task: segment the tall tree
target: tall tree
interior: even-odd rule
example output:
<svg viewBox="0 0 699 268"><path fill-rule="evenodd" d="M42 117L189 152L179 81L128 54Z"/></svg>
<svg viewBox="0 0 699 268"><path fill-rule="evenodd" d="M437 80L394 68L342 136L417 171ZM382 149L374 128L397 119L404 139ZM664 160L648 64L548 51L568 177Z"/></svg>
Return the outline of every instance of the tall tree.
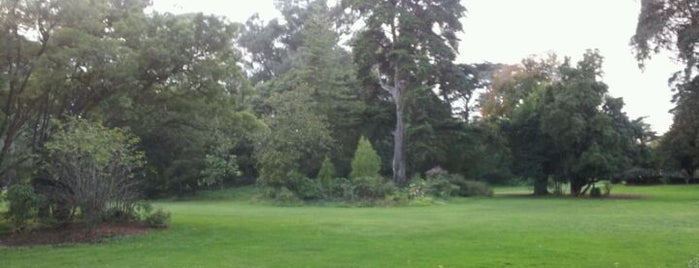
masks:
<svg viewBox="0 0 699 268"><path fill-rule="evenodd" d="M666 163L670 163L670 167L681 169L688 178L692 178L699 165L699 125L699 83L699 77L696 72L699 65L699 53L697 45L699 41L699 2L691 0L643 0L641 4L641 9L635 34L632 39L632 45L636 50L636 56L641 64L655 54L663 50L674 52L684 65L684 70L676 73L669 81L674 85L675 95L673 100L677 106L673 109L674 121L670 130L661 141L661 152L665 157Z"/></svg>
<svg viewBox="0 0 699 268"><path fill-rule="evenodd" d="M424 88L435 88L443 90L449 87L453 81L444 80L448 77L439 75L448 71L456 73L453 61L456 55L458 40L455 34L463 29L459 19L464 15L465 9L458 0L431 0L427 1L409 0L394 0L390 1L374 0L343 0L343 7L354 11L363 22L363 28L357 33L353 44L359 77L364 79L365 86L374 88L378 85L389 94L395 107L395 128L393 134L393 180L398 184L404 184L407 172L405 149L406 125L405 110L409 91L418 90L430 92Z"/></svg>
<svg viewBox="0 0 699 268"><path fill-rule="evenodd" d="M486 118L496 118L508 138L513 162L512 169L515 174L534 180L534 194L541 195L548 193L547 186L549 179L570 182L572 195L584 194L584 186L590 187L601 178L623 171L632 165L642 151L640 147L647 134L643 128L642 118L631 122L623 111L623 100L607 96L607 86L601 80L601 70L602 58L597 51L588 51L576 65L572 65L568 58L562 63L557 61L555 56L543 61L525 60L522 65L510 67L497 75L481 104L487 104Z"/></svg>
<svg viewBox="0 0 699 268"><path fill-rule="evenodd" d="M0 174L6 175L27 159L27 153L37 152L50 133L50 119L67 114L80 115L93 108L107 96L126 88L137 87L133 84L135 55L130 44L138 38L139 24L146 18L143 12L149 1L86 1L82 0L54 1L11 0L0 2L0 78L0 100L2 113L0 117Z"/></svg>

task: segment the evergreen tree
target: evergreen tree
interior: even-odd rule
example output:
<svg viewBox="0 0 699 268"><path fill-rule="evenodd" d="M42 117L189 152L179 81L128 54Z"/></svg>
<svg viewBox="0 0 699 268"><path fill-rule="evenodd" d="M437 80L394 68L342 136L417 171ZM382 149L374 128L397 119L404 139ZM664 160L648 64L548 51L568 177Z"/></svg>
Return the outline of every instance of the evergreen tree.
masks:
<svg viewBox="0 0 699 268"><path fill-rule="evenodd" d="M379 176L380 166L381 162L380 158L376 152L373 148L369 140L362 136L359 141L354 157L352 161L352 170L350 174L350 178L353 179L367 177L375 177Z"/></svg>

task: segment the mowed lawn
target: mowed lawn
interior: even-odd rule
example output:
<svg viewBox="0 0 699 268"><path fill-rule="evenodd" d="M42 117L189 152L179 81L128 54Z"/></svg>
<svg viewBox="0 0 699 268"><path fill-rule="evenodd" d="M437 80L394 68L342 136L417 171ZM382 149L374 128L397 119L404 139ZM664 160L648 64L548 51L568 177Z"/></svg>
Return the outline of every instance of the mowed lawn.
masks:
<svg viewBox="0 0 699 268"><path fill-rule="evenodd" d="M158 204L174 213L171 229L137 237L124 238L91 245L46 246L16 249L0 248L0 267L532 267L687 267L687 262L699 254L699 186L617 187L612 192L648 195L644 200L604 200L504 197L451 200L445 204L421 207L373 208L349 208L333 206L281 207L250 202L247 198L217 201L162 202Z"/></svg>

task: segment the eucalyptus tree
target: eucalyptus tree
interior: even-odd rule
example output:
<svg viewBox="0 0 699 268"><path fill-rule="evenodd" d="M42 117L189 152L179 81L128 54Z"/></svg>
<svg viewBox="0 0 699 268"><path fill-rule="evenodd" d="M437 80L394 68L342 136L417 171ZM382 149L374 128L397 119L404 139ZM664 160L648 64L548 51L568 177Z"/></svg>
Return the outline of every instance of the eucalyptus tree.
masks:
<svg viewBox="0 0 699 268"><path fill-rule="evenodd" d="M699 67L699 52L697 46L699 42L699 24L697 20L699 16L699 2L690 0L643 0L641 4L641 9L635 34L632 39L632 45L635 49L636 55L641 65L648 59L663 50L673 52L684 65L684 70L676 73L670 80L674 87L675 93L674 100L676 107L672 110L675 119L670 130L661 141L661 152L670 167L682 170L688 178L692 178L699 165L699 125L699 79L696 72Z"/></svg>
<svg viewBox="0 0 699 268"><path fill-rule="evenodd" d="M406 182L406 105L411 97L411 92L420 91L424 94L433 94L431 89L448 90L464 77L459 75L450 76L442 75L448 72L458 74L457 66L453 63L456 56L458 42L457 33L463 29L460 20L466 10L458 0L431 0L427 1L405 0L384 1L380 0L343 0L342 4L344 8L353 12L361 21L361 30L355 34L353 45L355 61L358 66L358 76L367 88L379 88L385 91L395 107L395 128L393 132L393 179L398 185Z"/></svg>

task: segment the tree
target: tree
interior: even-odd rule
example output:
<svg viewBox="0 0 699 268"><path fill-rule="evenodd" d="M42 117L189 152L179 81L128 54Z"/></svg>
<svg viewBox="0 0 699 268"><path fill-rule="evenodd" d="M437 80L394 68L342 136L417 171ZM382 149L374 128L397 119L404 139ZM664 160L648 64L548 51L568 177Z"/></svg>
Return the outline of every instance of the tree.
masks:
<svg viewBox="0 0 699 268"><path fill-rule="evenodd" d="M561 164L558 171L560 176L567 177L571 185L571 195L577 195L582 194L603 176L607 176L623 171L631 166L635 145L635 136L628 119L621 111L623 104L623 100L607 97L607 86L600 80L602 73L601 68L603 59L598 51L588 51L575 67L571 66L568 59L558 67L560 80L555 82L551 86L549 98L543 107L546 111L541 118L541 130L551 137L560 154Z"/></svg>
<svg viewBox="0 0 699 268"><path fill-rule="evenodd" d="M687 178L691 179L699 163L699 130L699 81L699 77L696 73L699 62L699 56L697 45L699 41L699 24L696 20L699 16L699 2L688 0L646 0L641 2L641 13L639 17L635 35L632 39L632 45L636 50L636 55L641 65L648 59L663 50L677 52L677 57L685 65L684 72L680 71L670 78L670 82L674 85L675 95L673 100L677 106L672 110L675 119L670 130L662 140L660 151L669 167L683 170Z"/></svg>
<svg viewBox="0 0 699 268"><path fill-rule="evenodd" d="M369 141L365 137L361 137L358 143L356 151L354 157L352 161L352 170L350 174L350 179L365 178L374 178L379 177L379 175L381 160Z"/></svg>
<svg viewBox="0 0 699 268"><path fill-rule="evenodd" d="M642 118L632 122L622 110L624 104L622 99L609 97L607 93L607 87L601 80L601 70L602 58L597 51L588 51L574 67L567 58L562 64L553 56L544 61L525 60L521 66L513 66L498 74L482 103L487 104L486 118L497 119L508 139L512 157L512 171L519 176L534 179L534 194L539 195L548 194L547 185L550 179L560 182L566 181L571 183L571 194L576 195L583 194L601 178L621 172L632 166L641 153L643 140L648 136L643 127Z"/></svg>
<svg viewBox="0 0 699 268"><path fill-rule="evenodd" d="M46 1L13 0L0 2L0 46L4 48L0 53L0 98L1 107L0 122L0 174L8 180L15 176L18 167L31 158L31 154L38 152L51 133L51 119L67 114L79 115L94 107L106 96L127 88L136 87L132 82L134 75L132 67L136 58L131 45L137 36L138 26L145 18L143 11L147 5L148 1Z"/></svg>
<svg viewBox="0 0 699 268"><path fill-rule="evenodd" d="M323 185L327 185L329 181L335 178L336 178L336 171L335 167L330 158L326 157L323 161L316 177L319 181L320 180Z"/></svg>
<svg viewBox="0 0 699 268"><path fill-rule="evenodd" d="M269 106L273 108L272 113L263 119L270 129L258 142L256 151L260 172L259 182L280 191L283 186L298 194L300 190L301 179L315 175L320 166L321 161L328 152L329 146L332 142L325 119L322 115L313 113L313 108L315 104L310 97L309 87L300 87L289 91L275 94L268 100Z"/></svg>
<svg viewBox="0 0 699 268"><path fill-rule="evenodd" d="M98 124L82 119L73 118L64 123L58 123L58 131L46 145L49 157L48 169L56 185L50 193L54 199L60 200L75 208L79 208L83 217L88 223L95 224L102 220L110 209L114 208L129 213L139 195L139 184L135 177L136 173L143 165L144 156L142 152L137 151L138 139L129 133L119 129L110 129Z"/></svg>
<svg viewBox="0 0 699 268"><path fill-rule="evenodd" d="M229 183L239 176L236 172L226 172L228 176L213 178L201 171L211 169L223 160L229 167L236 164L231 161L252 157L252 150L236 151L243 142L262 127L262 123L244 108L245 97L250 93L250 86L242 69L238 66L242 61L240 52L232 46L238 27L218 17L199 14L153 14L146 22L139 26L142 38L133 44L138 61L134 67L136 87L121 91L105 100L88 115L105 119L108 125L131 128L142 141L142 146L149 161L147 191L149 196L175 193L179 195L191 193L213 182ZM241 170L249 171L248 167L240 166Z"/></svg>
<svg viewBox="0 0 699 268"><path fill-rule="evenodd" d="M356 36L353 44L355 59L359 69L358 75L369 88L379 86L388 93L395 107L395 128L393 132L393 179L396 184L404 184L407 170L405 151L406 119L405 109L410 91L417 90L428 92L425 88L448 89L450 85L461 85L443 79L450 78L464 78L460 76L440 76L448 71L459 73L453 62L456 55L458 40L455 33L463 29L459 21L466 9L456 0L434 0L426 1L404 0L391 1L371 0L344 0L342 6L355 12L363 21L363 28Z"/></svg>

